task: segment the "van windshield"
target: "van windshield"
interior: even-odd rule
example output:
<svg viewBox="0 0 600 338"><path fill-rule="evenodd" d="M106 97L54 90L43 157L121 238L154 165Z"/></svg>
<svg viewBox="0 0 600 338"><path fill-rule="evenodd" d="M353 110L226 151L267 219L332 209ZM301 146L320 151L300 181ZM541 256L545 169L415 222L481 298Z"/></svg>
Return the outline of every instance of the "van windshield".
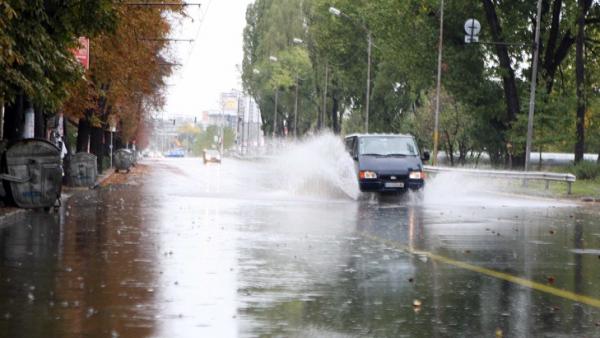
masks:
<svg viewBox="0 0 600 338"><path fill-rule="evenodd" d="M387 137L384 136L380 137L367 137L359 138L359 155L368 155L391 156L414 156L418 155L417 148L412 138L408 137L395 137L391 136Z"/></svg>

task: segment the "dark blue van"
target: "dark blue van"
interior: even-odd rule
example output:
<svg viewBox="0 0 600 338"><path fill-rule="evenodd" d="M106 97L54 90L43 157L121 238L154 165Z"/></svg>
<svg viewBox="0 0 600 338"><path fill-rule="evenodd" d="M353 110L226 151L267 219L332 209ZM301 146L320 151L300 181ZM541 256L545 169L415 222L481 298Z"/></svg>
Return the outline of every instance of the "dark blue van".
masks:
<svg viewBox="0 0 600 338"><path fill-rule="evenodd" d="M355 161L360 190L364 192L405 192L409 189L416 190L423 188L424 184L423 161L429 161L429 152L424 152L422 158L413 136L405 134L353 134L345 137L345 145L351 156Z"/></svg>

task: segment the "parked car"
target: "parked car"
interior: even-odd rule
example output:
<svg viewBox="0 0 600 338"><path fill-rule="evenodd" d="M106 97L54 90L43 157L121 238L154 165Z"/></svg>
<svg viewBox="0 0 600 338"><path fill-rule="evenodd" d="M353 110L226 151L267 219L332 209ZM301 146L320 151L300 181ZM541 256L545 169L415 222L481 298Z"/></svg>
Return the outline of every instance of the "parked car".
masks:
<svg viewBox="0 0 600 338"><path fill-rule="evenodd" d="M210 162L216 163L220 163L221 161L221 155L219 151L214 149L205 149L203 154L203 158L204 164L206 164Z"/></svg>
<svg viewBox="0 0 600 338"><path fill-rule="evenodd" d="M355 162L360 190L364 192L389 192L402 193L411 190L418 190L424 187L423 161L429 161L429 152L424 152L422 158L413 136L406 134L355 134L345 137L345 144L348 151Z"/></svg>

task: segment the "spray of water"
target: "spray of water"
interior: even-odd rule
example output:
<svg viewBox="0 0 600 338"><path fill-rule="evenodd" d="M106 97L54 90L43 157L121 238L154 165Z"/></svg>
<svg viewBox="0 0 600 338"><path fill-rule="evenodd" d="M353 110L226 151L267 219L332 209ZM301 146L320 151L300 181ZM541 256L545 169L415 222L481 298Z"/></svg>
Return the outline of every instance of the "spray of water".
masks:
<svg viewBox="0 0 600 338"><path fill-rule="evenodd" d="M306 195L330 198L346 198L357 199L360 194L353 161L347 152L339 136L328 133L322 133L299 142L287 144L279 154L272 160L273 172L280 188L297 195Z"/></svg>
<svg viewBox="0 0 600 338"><path fill-rule="evenodd" d="M425 187L423 203L430 206L463 207L477 206L484 207L539 207L562 206L571 206L572 204L549 199L545 199L536 197L529 197L512 193L507 188L507 181L498 180L461 174L462 173L440 173L428 180Z"/></svg>

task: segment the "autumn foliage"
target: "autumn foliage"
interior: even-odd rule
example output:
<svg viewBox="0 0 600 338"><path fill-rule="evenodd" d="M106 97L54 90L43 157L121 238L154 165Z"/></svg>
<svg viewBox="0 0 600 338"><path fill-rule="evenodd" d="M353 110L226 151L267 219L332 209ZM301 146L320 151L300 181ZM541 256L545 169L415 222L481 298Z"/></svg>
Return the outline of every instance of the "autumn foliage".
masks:
<svg viewBox="0 0 600 338"><path fill-rule="evenodd" d="M106 129L109 115L113 115L119 121L118 126L123 142L129 142L133 140L144 117L163 106L165 80L172 72L172 65L168 60L168 38L172 24L183 11L183 6L115 6L117 17L115 30L105 32L90 41L90 69L86 71L85 77L70 88L71 95L63 107L64 114L72 120L87 119L91 126Z"/></svg>

